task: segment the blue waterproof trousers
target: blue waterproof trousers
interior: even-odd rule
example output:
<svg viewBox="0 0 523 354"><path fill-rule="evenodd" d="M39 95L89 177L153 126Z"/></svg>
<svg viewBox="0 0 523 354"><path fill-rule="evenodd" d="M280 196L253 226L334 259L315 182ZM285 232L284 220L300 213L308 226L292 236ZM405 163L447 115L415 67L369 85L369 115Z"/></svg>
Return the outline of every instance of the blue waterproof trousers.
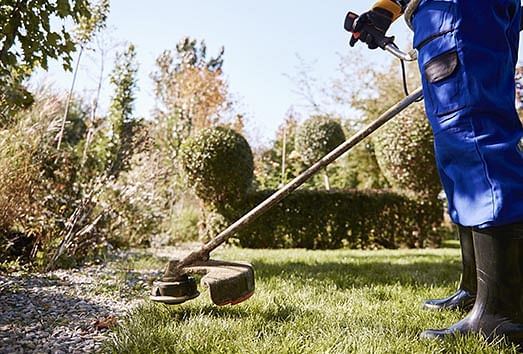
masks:
<svg viewBox="0 0 523 354"><path fill-rule="evenodd" d="M519 143L523 136L523 129L515 109L515 82L514 77L518 51L520 16L520 0L422 0L413 16L412 22L414 29L414 47L418 50L426 112L434 133L436 159L441 179L448 201L450 218L457 224L482 228L523 222L523 146Z"/></svg>

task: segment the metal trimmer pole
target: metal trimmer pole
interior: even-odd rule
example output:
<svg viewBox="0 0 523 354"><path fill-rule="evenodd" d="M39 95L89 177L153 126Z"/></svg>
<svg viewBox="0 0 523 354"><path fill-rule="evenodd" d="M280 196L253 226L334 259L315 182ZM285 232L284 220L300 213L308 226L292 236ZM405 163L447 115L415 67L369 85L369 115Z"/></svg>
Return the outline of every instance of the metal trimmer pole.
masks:
<svg viewBox="0 0 523 354"><path fill-rule="evenodd" d="M423 98L422 89L418 88L408 96L385 112L381 116L340 145L317 162L269 197L253 209L243 216L198 250L193 252L176 264L177 270L183 273L183 268L192 264L198 261L209 259L209 253L226 241L227 239L266 212L307 181L309 178L347 152L360 142L397 115L413 103Z"/></svg>

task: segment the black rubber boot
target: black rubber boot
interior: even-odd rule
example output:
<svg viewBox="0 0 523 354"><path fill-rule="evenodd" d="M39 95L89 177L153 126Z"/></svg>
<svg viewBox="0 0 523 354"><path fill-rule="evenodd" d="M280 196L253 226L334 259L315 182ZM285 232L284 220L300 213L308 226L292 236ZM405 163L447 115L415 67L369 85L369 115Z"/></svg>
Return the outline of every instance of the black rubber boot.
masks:
<svg viewBox="0 0 523 354"><path fill-rule="evenodd" d="M455 334L480 333L490 341L497 336L504 336L511 342L523 348L523 224L514 224L506 226L487 229L483 230L473 231L475 254L477 266L478 291L476 301L472 310L465 318L449 328L440 330L427 330L421 334L421 338L441 338Z"/></svg>
<svg viewBox="0 0 523 354"><path fill-rule="evenodd" d="M469 310L473 307L476 295L477 284L476 283L476 265L474 251L473 237L471 228L458 225L458 236L460 241L462 260L462 274L460 286L456 292L447 298L441 299L426 300L423 304L424 308L433 310L450 309L456 309Z"/></svg>

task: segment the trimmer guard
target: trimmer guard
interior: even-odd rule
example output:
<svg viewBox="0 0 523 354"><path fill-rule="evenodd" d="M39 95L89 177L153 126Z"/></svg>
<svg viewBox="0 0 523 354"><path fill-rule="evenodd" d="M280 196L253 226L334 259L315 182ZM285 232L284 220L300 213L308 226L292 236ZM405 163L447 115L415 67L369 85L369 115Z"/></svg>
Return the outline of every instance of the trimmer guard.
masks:
<svg viewBox="0 0 523 354"><path fill-rule="evenodd" d="M254 269L251 264L243 262L233 262L209 260L197 262L189 267L184 268L185 274L199 274L203 276L200 282L203 287L209 288L211 297L213 303L219 306L230 305L235 305L248 299L254 293L255 287ZM174 281L168 277L165 277L154 286L151 300L168 304L178 304L199 296L185 284ZM177 261L170 261L169 268L175 266ZM178 296L167 295L170 293Z"/></svg>

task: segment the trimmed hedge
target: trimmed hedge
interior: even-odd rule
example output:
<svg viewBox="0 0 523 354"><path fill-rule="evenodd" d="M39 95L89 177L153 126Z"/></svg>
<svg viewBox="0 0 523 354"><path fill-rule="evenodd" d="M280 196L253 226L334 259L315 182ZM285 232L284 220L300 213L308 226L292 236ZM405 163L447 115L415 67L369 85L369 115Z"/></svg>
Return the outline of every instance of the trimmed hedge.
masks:
<svg viewBox="0 0 523 354"><path fill-rule="evenodd" d="M431 238L434 230L441 224L443 217L443 208L439 202L429 202L410 198L406 195L388 191L369 190L363 191L359 190L327 191L300 190L295 192L235 236L240 246L252 248L287 248L332 249L345 247L361 249L411 247L423 247L426 241L438 242ZM231 223L275 191L265 190L248 194L241 208L237 209L233 215L226 215L226 221Z"/></svg>

